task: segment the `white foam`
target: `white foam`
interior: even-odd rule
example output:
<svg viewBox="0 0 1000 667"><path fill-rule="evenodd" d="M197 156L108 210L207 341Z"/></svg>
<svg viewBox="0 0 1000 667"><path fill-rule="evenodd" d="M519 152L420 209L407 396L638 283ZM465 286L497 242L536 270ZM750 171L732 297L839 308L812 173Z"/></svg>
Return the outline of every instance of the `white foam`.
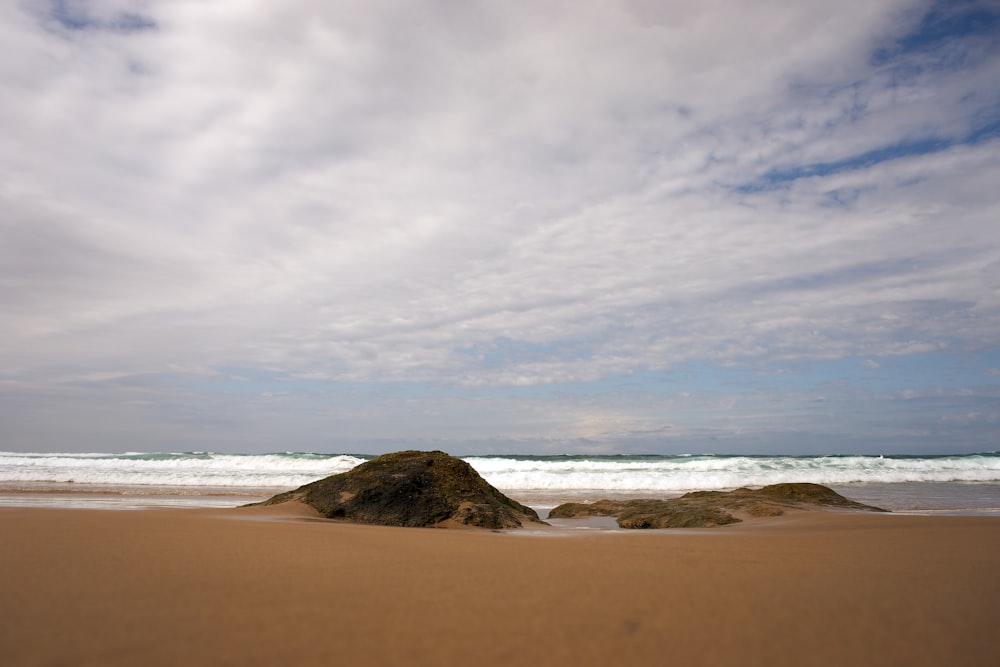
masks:
<svg viewBox="0 0 1000 667"><path fill-rule="evenodd" d="M504 491L565 492L600 490L621 493L674 493L694 490L721 489L785 482L812 482L831 486L864 483L965 482L1000 482L1000 455L985 454L964 456L907 458L859 456L799 457L690 456L680 457L469 457L465 459L489 482ZM73 483L106 486L210 487L215 488L293 488L332 474L343 473L365 460L357 456L283 453L254 455L199 453L175 454L35 454L0 452L0 484L37 483Z"/></svg>
<svg viewBox="0 0 1000 667"><path fill-rule="evenodd" d="M361 458L344 455L339 456L239 455L213 454L140 455L21 454L0 452L0 483L37 482L90 484L103 486L144 485L186 487L248 487L271 488L295 487L326 476L347 471L362 462Z"/></svg>
<svg viewBox="0 0 1000 667"><path fill-rule="evenodd" d="M492 484L502 489L565 491L600 489L621 492L657 491L666 493L696 490L722 489L787 482L810 482L828 485L860 483L931 482L983 482L1000 481L1000 458L993 456L975 456L905 459L870 457L695 457L661 459L556 459L544 460L471 457L466 460Z"/></svg>

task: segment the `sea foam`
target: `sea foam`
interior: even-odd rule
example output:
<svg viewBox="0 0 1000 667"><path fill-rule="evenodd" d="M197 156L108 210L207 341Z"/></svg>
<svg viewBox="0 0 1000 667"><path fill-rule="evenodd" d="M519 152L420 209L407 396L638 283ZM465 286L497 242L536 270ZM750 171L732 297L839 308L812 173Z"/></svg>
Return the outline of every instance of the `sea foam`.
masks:
<svg viewBox="0 0 1000 667"><path fill-rule="evenodd" d="M623 492L659 491L666 492L736 488L742 486L757 486L785 482L809 482L830 485L862 483L931 482L985 482L1000 481L1000 455L976 455L940 457L889 457L855 456L793 457L779 456L596 457L592 458L560 457L547 458L471 457L467 459L486 479L499 488L550 490L605 490Z"/></svg>
<svg viewBox="0 0 1000 667"><path fill-rule="evenodd" d="M1000 482L1000 453L954 456L748 456L474 456L464 457L488 482L503 490L575 492L601 490L624 493L675 493L694 490L724 489L784 482L810 482L828 485L876 483L881 484L927 482ZM346 454L271 453L267 454L177 453L79 453L36 454L0 452L0 484L10 485L40 483L121 486L195 487L280 489L294 487L350 469L371 457Z"/></svg>
<svg viewBox="0 0 1000 667"><path fill-rule="evenodd" d="M196 452L192 453L70 454L34 454L0 453L0 483L67 483L114 486L283 488L298 486L317 479L349 470L365 459L354 456L284 453L249 455Z"/></svg>

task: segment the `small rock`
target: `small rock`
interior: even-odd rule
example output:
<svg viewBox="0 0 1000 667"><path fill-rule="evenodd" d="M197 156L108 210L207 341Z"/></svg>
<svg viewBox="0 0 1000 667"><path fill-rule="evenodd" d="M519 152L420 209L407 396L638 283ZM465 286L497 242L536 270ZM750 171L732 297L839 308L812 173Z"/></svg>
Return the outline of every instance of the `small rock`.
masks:
<svg viewBox="0 0 1000 667"><path fill-rule="evenodd" d="M823 485L804 483L790 483L766 486L760 489L739 488L729 492L717 491L701 491L688 493L678 498L663 500L640 499L623 501L601 500L591 503L568 503L552 508L548 518L569 518L585 516L615 516L620 527L637 529L706 527L719 526L739 522L730 512L741 511L753 517L781 516L787 509L803 509L829 507L881 512L886 510L852 501Z"/></svg>

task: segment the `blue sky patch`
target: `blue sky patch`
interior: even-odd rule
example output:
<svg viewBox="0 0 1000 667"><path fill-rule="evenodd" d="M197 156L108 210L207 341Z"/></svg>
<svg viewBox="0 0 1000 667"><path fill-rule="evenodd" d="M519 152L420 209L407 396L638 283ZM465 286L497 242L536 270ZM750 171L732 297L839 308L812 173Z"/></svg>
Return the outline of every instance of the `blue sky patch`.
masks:
<svg viewBox="0 0 1000 667"><path fill-rule="evenodd" d="M123 33L131 33L154 29L158 26L152 19L132 12L119 12L111 21L94 18L88 10L87 3L68 0L51 0L49 16L65 29L73 31L100 30Z"/></svg>
<svg viewBox="0 0 1000 667"><path fill-rule="evenodd" d="M902 55L917 52L924 52L938 48L951 41L970 37L994 35L1000 28L1000 8L996 3L978 2L974 0L943 0L935 3L924 16L914 31L897 40L894 44L875 50L872 59L874 65L882 65Z"/></svg>
<svg viewBox="0 0 1000 667"><path fill-rule="evenodd" d="M750 193L774 189L799 179L828 176L843 172L869 168L887 161L930 154L943 151L959 145L978 143L991 140L1000 135L1000 118L994 118L965 135L957 138L928 137L900 142L875 149L864 153L833 161L772 169L755 181L738 186L733 189L741 193ZM841 203L834 197L833 202ZM1000 108L996 112L1000 116Z"/></svg>

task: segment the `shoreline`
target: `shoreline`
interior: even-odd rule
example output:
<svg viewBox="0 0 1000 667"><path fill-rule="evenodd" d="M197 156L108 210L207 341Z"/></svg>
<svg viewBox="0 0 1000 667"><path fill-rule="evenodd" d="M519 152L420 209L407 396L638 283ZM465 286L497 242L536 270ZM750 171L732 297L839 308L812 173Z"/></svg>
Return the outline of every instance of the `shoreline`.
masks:
<svg viewBox="0 0 1000 667"><path fill-rule="evenodd" d="M204 508L232 508L265 500L290 488L123 485L62 484L58 483L22 483L17 485L0 484L0 507L27 507L84 509ZM894 514L925 516L1000 516L1000 483L953 483L898 483L891 485L836 485L829 487L850 499L884 508ZM670 493L620 492L601 490L578 490L567 492L514 489L502 489L503 494L535 509L543 520L550 509L563 502L590 502L607 498L620 500L679 497L683 492Z"/></svg>
<svg viewBox="0 0 1000 667"><path fill-rule="evenodd" d="M992 637L1000 614L1000 522L991 517L809 512L713 529L638 531L557 531L564 539L533 539L526 533L381 527L311 519L298 508L164 509L130 512L0 507L0 615L0 663L17 667L35 665L301 664L318 660L355 664L602 665L606 664L767 665L982 665L1000 661L1000 649Z"/></svg>

